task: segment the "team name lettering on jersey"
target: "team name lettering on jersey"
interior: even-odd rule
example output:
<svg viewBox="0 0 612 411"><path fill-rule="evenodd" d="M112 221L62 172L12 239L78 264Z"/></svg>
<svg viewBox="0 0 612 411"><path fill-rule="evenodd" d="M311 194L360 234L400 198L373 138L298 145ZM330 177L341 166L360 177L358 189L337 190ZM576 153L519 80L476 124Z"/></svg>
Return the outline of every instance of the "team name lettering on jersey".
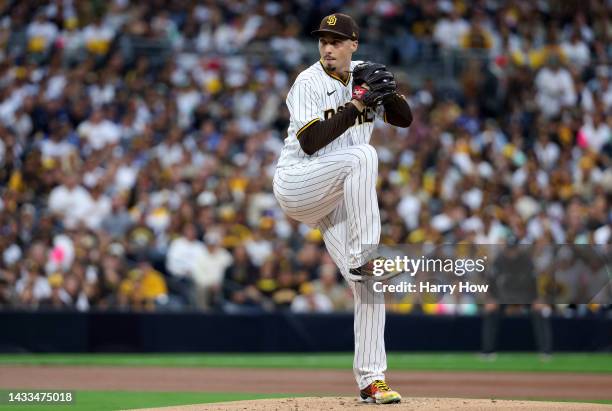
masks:
<svg viewBox="0 0 612 411"><path fill-rule="evenodd" d="M356 118L355 125L360 125L364 123L370 123L374 121L375 115L374 111L370 107L366 107L364 111L360 112ZM331 108L324 111L324 120L331 118L336 112L333 108ZM337 111L338 112L344 111L344 106L338 106Z"/></svg>

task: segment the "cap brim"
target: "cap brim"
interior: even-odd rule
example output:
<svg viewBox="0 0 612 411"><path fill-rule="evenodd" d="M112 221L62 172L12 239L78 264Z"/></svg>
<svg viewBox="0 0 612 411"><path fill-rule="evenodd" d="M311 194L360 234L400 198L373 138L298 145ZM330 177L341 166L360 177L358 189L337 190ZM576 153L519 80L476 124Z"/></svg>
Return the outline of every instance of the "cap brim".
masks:
<svg viewBox="0 0 612 411"><path fill-rule="evenodd" d="M343 39L356 40L349 36L341 32L329 29L321 29L310 32L313 34L311 35L320 37L326 34L330 34Z"/></svg>

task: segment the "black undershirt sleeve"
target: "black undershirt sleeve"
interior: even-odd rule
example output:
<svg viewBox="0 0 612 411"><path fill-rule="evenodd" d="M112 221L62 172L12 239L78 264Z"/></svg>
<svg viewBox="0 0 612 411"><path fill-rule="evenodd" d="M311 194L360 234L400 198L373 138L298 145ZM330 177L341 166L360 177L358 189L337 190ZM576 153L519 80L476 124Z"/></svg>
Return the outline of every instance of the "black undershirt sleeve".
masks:
<svg viewBox="0 0 612 411"><path fill-rule="evenodd" d="M385 121L392 125L404 128L410 126L413 119L410 107L405 99L396 93L384 100L383 105L385 112Z"/></svg>
<svg viewBox="0 0 612 411"><path fill-rule="evenodd" d="M297 137L302 149L306 154L311 155L333 141L350 127L354 125L359 112L355 104L347 103L342 111L339 111L326 120L322 121L315 121L298 132Z"/></svg>

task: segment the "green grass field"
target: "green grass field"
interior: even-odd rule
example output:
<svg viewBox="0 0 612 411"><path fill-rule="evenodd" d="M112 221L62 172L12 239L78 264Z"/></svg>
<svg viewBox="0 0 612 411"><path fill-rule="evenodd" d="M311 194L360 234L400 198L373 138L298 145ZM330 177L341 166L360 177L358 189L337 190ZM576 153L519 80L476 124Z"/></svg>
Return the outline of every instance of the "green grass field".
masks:
<svg viewBox="0 0 612 411"><path fill-rule="evenodd" d="M0 365L25 365L132 366L200 367L267 368L321 369L346 369L352 367L352 353L296 354L227 354L4 354L0 355ZM389 370L476 371L558 372L587 373L612 373L612 354L604 353L568 353L556 354L548 361L542 362L536 354L528 353L500 353L495 361L483 361L475 353L388 353Z"/></svg>
<svg viewBox="0 0 612 411"><path fill-rule="evenodd" d="M228 393L205 393L183 392L145 392L123 391L76 391L74 403L66 405L20 405L14 404L6 405L7 390L0 390L0 397L3 401L0 405L0 410L15 411L19 410L28 411L105 411L134 408L159 407L165 406L220 402L270 398L280 398L287 397L287 394Z"/></svg>
<svg viewBox="0 0 612 411"><path fill-rule="evenodd" d="M294 354L229 354L0 354L0 365L91 366L138 366L193 367L269 368L316 369L350 369L352 365L352 353ZM600 353L594 354L570 353L556 354L548 361L542 362L537 354L521 353L500 353L495 361L484 361L473 353L388 353L389 370L474 371L558 372L583 373L612 373L612 354ZM75 404L65 406L53 405L6 405L6 391L0 390L0 410L16 411L21 410L77 411L109 410L163 406L267 398L294 397L292 393L265 394L249 393L140 392L124 391L75 391ZM612 403L612 401L591 401L602 403Z"/></svg>

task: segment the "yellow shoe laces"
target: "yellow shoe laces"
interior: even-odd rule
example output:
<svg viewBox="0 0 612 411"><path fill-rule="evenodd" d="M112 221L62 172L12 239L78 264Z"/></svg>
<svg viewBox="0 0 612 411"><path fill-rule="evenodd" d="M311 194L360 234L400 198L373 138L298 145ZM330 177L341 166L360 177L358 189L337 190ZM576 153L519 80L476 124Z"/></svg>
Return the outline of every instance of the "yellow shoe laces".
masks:
<svg viewBox="0 0 612 411"><path fill-rule="evenodd" d="M381 380L377 380L372 383L373 387L374 385L378 390L383 391L389 391L391 390L389 386L387 385L385 381Z"/></svg>

